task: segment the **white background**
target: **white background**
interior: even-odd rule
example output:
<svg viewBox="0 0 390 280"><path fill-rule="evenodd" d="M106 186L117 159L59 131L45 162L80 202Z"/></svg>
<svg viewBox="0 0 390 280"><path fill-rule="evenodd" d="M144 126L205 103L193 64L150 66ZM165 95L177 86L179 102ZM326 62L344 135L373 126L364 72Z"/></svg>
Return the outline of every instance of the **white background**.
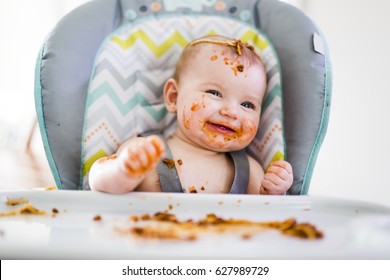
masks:
<svg viewBox="0 0 390 280"><path fill-rule="evenodd" d="M342 0L298 0L293 2L299 5L319 26L327 38L333 65L333 92L330 121L327 134L317 162L309 193L311 195L331 196L375 202L390 205L390 185L389 181L390 167L389 159L390 153L390 112L389 108L390 96L388 83L390 74L388 68L390 64L390 20L388 16L390 9L390 2L386 0L366 1ZM83 0L17 0L1 0L0 5L0 32L1 36L0 53L0 128L5 126L19 128L26 127L35 115L33 96L34 67L39 48L45 37L60 18L72 8L87 1Z"/></svg>

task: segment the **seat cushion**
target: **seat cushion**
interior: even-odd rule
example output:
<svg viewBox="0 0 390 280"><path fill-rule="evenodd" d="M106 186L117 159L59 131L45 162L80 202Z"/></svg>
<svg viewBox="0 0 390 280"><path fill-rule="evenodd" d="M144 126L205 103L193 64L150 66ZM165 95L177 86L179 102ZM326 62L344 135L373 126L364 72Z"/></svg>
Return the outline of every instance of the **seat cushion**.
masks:
<svg viewBox="0 0 390 280"><path fill-rule="evenodd" d="M172 15L160 17L153 16L133 21L124 25L110 34L102 44L95 60L89 86L84 121L82 151L82 181L83 189L89 189L88 182L88 172L94 161L101 157L114 154L122 142L133 136L154 131L161 131L167 136L174 130L176 123L175 116L167 113L162 94L165 81L172 76L177 61L184 47L194 39L210 34L216 34L238 39L254 46L257 53L261 56L267 72L268 84L262 108L262 113L258 133L248 148L248 152L266 169L270 162L284 158L285 150L285 145L283 133L282 90L280 70L278 58L270 42L262 32L253 26L230 18L201 15L189 15L177 17Z"/></svg>

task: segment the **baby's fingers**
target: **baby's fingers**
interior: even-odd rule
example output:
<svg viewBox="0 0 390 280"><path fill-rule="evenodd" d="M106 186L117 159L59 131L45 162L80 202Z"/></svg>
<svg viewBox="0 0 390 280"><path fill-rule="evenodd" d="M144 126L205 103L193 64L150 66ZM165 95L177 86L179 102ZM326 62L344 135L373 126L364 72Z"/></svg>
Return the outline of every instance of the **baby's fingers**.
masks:
<svg viewBox="0 0 390 280"><path fill-rule="evenodd" d="M286 188L286 182L284 181L279 177L272 173L268 173L266 174L265 174L264 178L261 184L260 193L263 194L282 194L285 192Z"/></svg>
<svg viewBox="0 0 390 280"><path fill-rule="evenodd" d="M131 175L140 175L145 173L149 171L154 168L157 164L160 158L165 152L165 148L164 144L162 140L156 136L149 136L151 137L144 138L130 147L129 147L127 152L128 154L125 163L126 168Z"/></svg>
<svg viewBox="0 0 390 280"><path fill-rule="evenodd" d="M165 151L165 146L163 141L157 136L149 136L147 139L147 141L151 144L147 146L149 154L152 158L156 158L157 160L164 155Z"/></svg>
<svg viewBox="0 0 390 280"><path fill-rule="evenodd" d="M279 160L277 161L271 162L268 169L267 170L271 168L276 169L280 168L286 171L287 174L292 174L293 172L291 164L288 162L283 160Z"/></svg>
<svg viewBox="0 0 390 280"><path fill-rule="evenodd" d="M266 174L274 174L278 176L283 180L287 182L292 183L293 177L292 168L290 164L286 162L281 162L283 163L277 162L273 163L271 163L269 167L266 171Z"/></svg>

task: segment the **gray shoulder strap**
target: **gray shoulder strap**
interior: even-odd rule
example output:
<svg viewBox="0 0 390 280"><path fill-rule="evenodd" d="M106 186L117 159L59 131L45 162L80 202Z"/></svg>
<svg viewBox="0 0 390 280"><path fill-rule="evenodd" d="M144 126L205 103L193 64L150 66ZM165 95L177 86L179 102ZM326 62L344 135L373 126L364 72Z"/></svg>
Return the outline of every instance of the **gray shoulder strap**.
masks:
<svg viewBox="0 0 390 280"><path fill-rule="evenodd" d="M160 137L165 143L165 157L160 160L157 166L157 171L159 178L161 187L163 192L183 192L183 191L175 164L174 160L168 145L164 137Z"/></svg>
<svg viewBox="0 0 390 280"><path fill-rule="evenodd" d="M229 193L232 194L245 194L247 190L247 188L249 181L249 172L250 170L248 157L246 154L245 150L241 150L239 151L231 152L230 155L234 163L235 171L235 173L233 183L231 189Z"/></svg>

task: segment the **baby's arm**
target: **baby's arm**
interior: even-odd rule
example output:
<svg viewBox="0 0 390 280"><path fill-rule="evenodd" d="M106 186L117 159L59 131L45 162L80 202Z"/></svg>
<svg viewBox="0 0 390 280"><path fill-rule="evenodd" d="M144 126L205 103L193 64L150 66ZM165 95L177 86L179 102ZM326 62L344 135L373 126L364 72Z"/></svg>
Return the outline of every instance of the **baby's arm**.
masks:
<svg viewBox="0 0 390 280"><path fill-rule="evenodd" d="M163 155L165 151L165 147L163 141L157 136L149 136L147 137L140 137L132 138L127 141L118 149L117 153L111 156L102 158L98 160L92 165L89 176L89 183L92 190L113 193L125 193L134 190L144 179L147 173L155 168L159 160Z"/></svg>
<svg viewBox="0 0 390 280"><path fill-rule="evenodd" d="M284 194L291 186L293 182L293 175L292 166L286 161L280 160L271 163L266 172L262 181L260 189L260 194L268 194L277 195Z"/></svg>

